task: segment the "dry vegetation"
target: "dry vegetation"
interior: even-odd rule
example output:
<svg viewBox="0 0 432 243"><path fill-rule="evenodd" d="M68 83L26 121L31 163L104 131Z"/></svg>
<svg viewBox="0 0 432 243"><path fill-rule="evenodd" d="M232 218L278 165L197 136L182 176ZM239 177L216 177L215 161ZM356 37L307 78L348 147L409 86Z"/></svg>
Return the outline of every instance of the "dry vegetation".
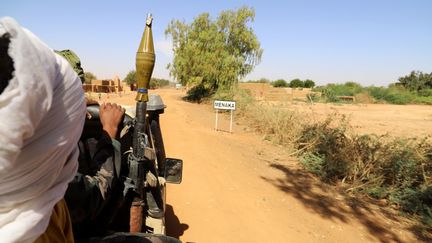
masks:
<svg viewBox="0 0 432 243"><path fill-rule="evenodd" d="M291 150L293 155L297 155L301 163L306 169L320 177L324 181L331 184L338 185L351 195L365 196L378 200L381 204L397 209L402 214L417 219L424 235L430 235L430 227L432 223L432 141L428 138L400 138L383 135L366 134L360 135L354 132L346 116L334 113L323 120L313 121L295 111L284 109L276 104L268 104L257 102L244 91L238 91L233 94L220 93L215 95L224 98L223 96L234 96L238 103L239 113L251 127L264 135L265 139L270 140Z"/></svg>

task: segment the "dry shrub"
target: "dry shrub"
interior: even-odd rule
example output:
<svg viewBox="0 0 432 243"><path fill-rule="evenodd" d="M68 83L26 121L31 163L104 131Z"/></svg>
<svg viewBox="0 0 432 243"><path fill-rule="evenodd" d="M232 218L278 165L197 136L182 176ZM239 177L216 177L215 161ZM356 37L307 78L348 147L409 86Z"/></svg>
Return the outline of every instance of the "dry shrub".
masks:
<svg viewBox="0 0 432 243"><path fill-rule="evenodd" d="M300 162L308 169L328 182L342 182L348 192L355 193L364 193L378 199L385 199L400 208L405 212L422 215L425 223L432 223L432 142L427 138L421 140L394 138L387 135L358 135L353 133L348 121L345 117L333 114L324 121L304 126L301 136L297 141L297 147L302 153Z"/></svg>
<svg viewBox="0 0 432 243"><path fill-rule="evenodd" d="M285 104L278 103L274 104L262 103L256 101L246 92L239 92L236 95L238 114L244 118L249 125L257 131L264 135L265 139L272 141L277 144L286 146L290 149L298 137L301 130L300 115L296 112L288 110Z"/></svg>
<svg viewBox="0 0 432 243"><path fill-rule="evenodd" d="M333 113L326 120L311 122L296 112L288 110L284 104L277 105L265 104L257 102L246 92L239 91L235 96L239 115L245 118L248 124L263 134L270 140L289 149L294 149L300 158L300 162L310 171L318 175L326 182L342 184L348 193L357 194L366 194L377 199L384 199L403 211L413 215L420 215L427 228L432 225L432 143L429 138L419 140L414 138L409 139L392 137L388 135L359 135L354 133L346 116Z"/></svg>
<svg viewBox="0 0 432 243"><path fill-rule="evenodd" d="M366 92L361 92L363 93L356 94L355 97L356 103L368 104L372 104L376 101L374 99L370 94Z"/></svg>

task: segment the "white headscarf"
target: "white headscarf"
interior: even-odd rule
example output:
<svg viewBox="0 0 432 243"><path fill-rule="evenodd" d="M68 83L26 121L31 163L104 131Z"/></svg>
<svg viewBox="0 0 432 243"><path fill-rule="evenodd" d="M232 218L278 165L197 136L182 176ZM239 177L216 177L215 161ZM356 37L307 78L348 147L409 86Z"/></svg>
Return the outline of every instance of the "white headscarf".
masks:
<svg viewBox="0 0 432 243"><path fill-rule="evenodd" d="M23 28L13 19L8 17L0 19L0 34L9 33L10 39L9 54L13 60L15 69L13 76L5 90L0 95L0 242L32 242L46 230L54 205L63 198L69 182L73 179L78 167L77 158L78 154L77 143L82 131L85 115L85 105L84 96L80 80L66 60L59 56L50 48L29 31Z"/></svg>

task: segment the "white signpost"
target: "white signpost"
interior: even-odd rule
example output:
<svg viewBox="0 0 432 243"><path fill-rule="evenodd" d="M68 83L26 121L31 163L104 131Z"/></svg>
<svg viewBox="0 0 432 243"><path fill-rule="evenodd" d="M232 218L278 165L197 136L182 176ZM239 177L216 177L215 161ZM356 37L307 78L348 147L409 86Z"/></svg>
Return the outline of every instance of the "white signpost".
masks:
<svg viewBox="0 0 432 243"><path fill-rule="evenodd" d="M229 110L231 111L230 128L230 133L232 133L233 112L236 108L236 102L234 101L223 101L215 100L214 103L214 109L216 109L215 128L216 132L218 129L218 110Z"/></svg>

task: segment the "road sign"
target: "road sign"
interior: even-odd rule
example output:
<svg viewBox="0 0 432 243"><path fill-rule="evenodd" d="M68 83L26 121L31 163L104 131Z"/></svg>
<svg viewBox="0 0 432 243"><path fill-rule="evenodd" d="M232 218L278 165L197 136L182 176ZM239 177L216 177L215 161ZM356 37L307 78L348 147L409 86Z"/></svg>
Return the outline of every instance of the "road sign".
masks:
<svg viewBox="0 0 432 243"><path fill-rule="evenodd" d="M214 103L214 108L216 109L231 110L235 110L236 108L236 102L234 101L223 101L215 100Z"/></svg>
<svg viewBox="0 0 432 243"><path fill-rule="evenodd" d="M231 115L230 122L230 133L232 133L233 114L233 112L236 108L236 102L234 101L223 101L215 100L214 103L214 108L216 109L215 128L216 132L218 129L218 111L221 110L230 110Z"/></svg>

